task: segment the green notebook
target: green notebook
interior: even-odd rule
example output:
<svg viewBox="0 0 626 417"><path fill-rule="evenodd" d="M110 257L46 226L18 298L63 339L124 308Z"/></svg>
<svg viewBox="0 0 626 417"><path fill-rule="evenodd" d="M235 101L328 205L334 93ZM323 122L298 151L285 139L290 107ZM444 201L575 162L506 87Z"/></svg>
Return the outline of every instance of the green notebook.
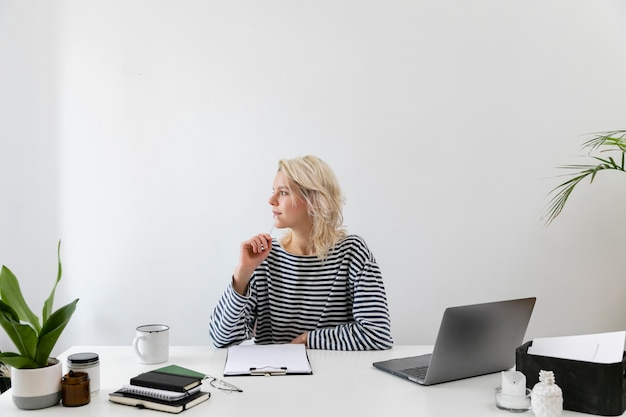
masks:
<svg viewBox="0 0 626 417"><path fill-rule="evenodd" d="M202 373L186 368L176 365L170 365L163 367L153 370L162 373L166 373L170 374L188 376L203 379L206 375Z"/></svg>

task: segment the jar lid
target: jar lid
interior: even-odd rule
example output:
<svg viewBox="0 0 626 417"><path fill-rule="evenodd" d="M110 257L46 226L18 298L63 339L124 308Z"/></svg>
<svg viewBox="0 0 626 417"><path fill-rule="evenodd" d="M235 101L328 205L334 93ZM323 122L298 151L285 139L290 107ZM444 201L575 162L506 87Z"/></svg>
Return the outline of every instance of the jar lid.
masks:
<svg viewBox="0 0 626 417"><path fill-rule="evenodd" d="M76 384L82 382L88 381L90 378L89 379L89 374L85 372L79 372L69 371L69 373L64 375L62 378L62 382L72 383Z"/></svg>
<svg viewBox="0 0 626 417"><path fill-rule="evenodd" d="M82 352L84 353L79 353L73 354L68 356L67 361L68 359L68 363L76 363L74 364L88 363L97 362L99 359L98 354L90 352Z"/></svg>

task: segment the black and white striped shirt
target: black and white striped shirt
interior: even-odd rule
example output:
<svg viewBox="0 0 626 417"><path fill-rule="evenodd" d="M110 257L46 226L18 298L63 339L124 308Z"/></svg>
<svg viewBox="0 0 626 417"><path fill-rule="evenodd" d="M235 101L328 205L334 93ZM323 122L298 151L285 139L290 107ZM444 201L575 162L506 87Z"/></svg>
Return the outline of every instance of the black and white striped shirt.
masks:
<svg viewBox="0 0 626 417"><path fill-rule="evenodd" d="M308 332L307 347L314 349L357 350L377 350L390 348L393 343L386 295L381 272L372 254L362 238L356 235L349 235L338 243L322 261L315 256L298 256L286 252L275 239L270 253L253 274L245 296L238 294L233 288L231 283L220 299L212 314L210 324L210 335L216 347L224 347L253 338L257 344L288 343L304 332Z"/></svg>

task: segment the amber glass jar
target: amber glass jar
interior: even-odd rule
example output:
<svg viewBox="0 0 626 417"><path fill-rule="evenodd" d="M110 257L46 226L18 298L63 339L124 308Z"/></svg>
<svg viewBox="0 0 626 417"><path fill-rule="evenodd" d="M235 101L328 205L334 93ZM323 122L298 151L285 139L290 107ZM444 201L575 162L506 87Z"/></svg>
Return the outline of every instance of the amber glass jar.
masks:
<svg viewBox="0 0 626 417"><path fill-rule="evenodd" d="M90 391L89 374L85 372L75 372L70 370L69 373L64 375L62 379L62 405L69 407L73 407L87 405L90 401Z"/></svg>

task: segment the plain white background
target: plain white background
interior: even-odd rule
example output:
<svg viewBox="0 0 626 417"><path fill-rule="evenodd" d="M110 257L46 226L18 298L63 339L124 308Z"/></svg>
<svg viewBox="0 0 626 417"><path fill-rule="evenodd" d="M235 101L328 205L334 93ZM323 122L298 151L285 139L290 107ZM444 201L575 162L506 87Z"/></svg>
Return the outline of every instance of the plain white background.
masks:
<svg viewBox="0 0 626 417"><path fill-rule="evenodd" d="M585 184L576 191L562 216L548 228L541 222L550 189L560 182L558 165L585 161L580 146L591 132L625 128L626 8L624 1L542 0L301 1L91 0L30 1L0 0L0 262L10 267L22 281L26 298L38 313L56 277L56 244L61 238L64 275L55 300L56 308L79 296L78 308L57 349L75 345L130 345L136 326L149 323L170 324L172 344L209 345L208 322L213 306L230 279L241 241L272 226L268 199L278 159L314 153L334 167L346 195L345 222L351 232L364 236L384 272L396 344L432 344L445 306L530 296L539 298L525 339L626 329L626 267L624 175L601 174L591 188ZM3 333L0 350L11 348Z"/></svg>

